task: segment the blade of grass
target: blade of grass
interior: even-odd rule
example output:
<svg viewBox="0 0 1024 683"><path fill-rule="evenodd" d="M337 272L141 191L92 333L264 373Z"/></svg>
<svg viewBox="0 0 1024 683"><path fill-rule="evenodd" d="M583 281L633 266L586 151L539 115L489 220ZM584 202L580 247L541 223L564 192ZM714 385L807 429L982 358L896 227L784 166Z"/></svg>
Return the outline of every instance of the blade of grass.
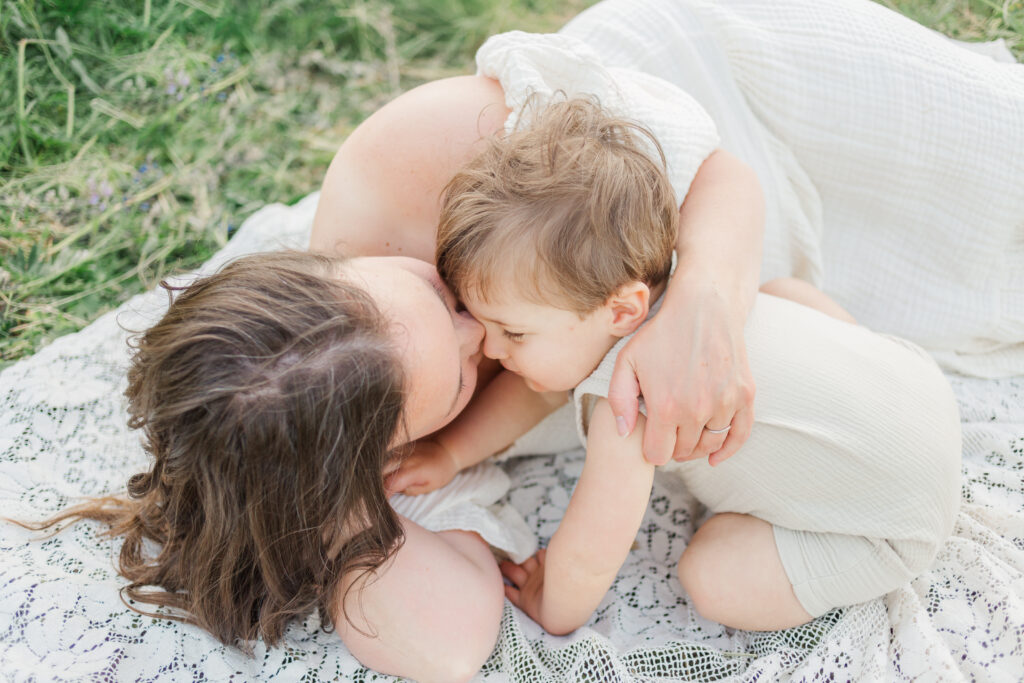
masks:
<svg viewBox="0 0 1024 683"><path fill-rule="evenodd" d="M23 39L18 42L16 100L18 133L23 156L30 167L34 165L33 158L28 144L25 99L25 50L28 40Z"/></svg>

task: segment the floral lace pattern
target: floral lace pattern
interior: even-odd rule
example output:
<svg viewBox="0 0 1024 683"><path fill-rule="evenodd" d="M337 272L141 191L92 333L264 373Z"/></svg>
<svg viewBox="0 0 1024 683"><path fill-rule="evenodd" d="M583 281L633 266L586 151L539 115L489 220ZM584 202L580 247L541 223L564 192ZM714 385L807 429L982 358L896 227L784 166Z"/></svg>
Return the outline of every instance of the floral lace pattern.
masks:
<svg viewBox="0 0 1024 683"><path fill-rule="evenodd" d="M985 380L951 376L964 423L963 503L954 533L927 573L881 599L833 611L800 628L766 633L735 631L698 617L675 577L675 563L704 512L671 476L659 477L634 550L589 625L566 637L552 637L507 603L497 648L478 676L483 680L545 681L760 680L794 678L802 680L1012 680L1024 668L1024 378ZM291 625L280 648L256 643L253 657L224 646L197 627L136 614L121 603L118 590L124 583L113 568L120 540L103 537L101 525L86 521L42 541L12 524L0 524L0 668L6 680L102 681L251 680L391 680L361 667L333 633L324 633L316 616ZM0 502L5 516L32 520L50 515L79 497L122 491L127 476L145 465L138 437L126 427L123 401L126 329L141 329L167 303L164 296L152 292L140 296L76 334L65 337L0 373ZM514 458L503 464L513 483L507 501L521 512L544 545L554 531L582 467L582 450L559 455ZM293 207L270 206L256 214L204 270L244 252L305 244L316 200L314 195Z"/></svg>

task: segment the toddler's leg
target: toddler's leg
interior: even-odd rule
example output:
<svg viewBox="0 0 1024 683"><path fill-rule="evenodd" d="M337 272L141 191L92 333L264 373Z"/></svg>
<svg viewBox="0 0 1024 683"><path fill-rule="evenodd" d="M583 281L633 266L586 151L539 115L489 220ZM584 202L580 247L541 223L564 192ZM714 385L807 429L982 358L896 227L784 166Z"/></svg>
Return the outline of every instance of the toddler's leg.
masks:
<svg viewBox="0 0 1024 683"><path fill-rule="evenodd" d="M799 279L790 277L783 277L770 280L760 286L759 291L781 298L788 299L823 312L837 319L856 324L855 318L830 297L820 290L809 283Z"/></svg>
<svg viewBox="0 0 1024 683"><path fill-rule="evenodd" d="M772 524L751 516L734 513L722 513L711 518L695 533L678 564L679 578L697 610L702 616L730 627L748 630L776 630L800 625L812 619L799 602L784 568L777 549Z"/></svg>
<svg viewBox="0 0 1024 683"><path fill-rule="evenodd" d="M895 589L926 569L933 554L920 547L922 541L892 541L853 535L791 530L745 514L723 513L710 518L696 533L679 561L679 577L699 613L727 626L749 630L775 630L799 625L834 608L877 598Z"/></svg>

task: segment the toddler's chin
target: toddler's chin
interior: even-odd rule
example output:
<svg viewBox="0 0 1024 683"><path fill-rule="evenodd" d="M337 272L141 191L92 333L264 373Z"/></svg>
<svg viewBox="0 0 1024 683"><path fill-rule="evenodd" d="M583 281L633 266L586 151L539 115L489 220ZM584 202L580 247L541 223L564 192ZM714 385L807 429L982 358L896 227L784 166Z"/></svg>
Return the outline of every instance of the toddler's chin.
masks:
<svg viewBox="0 0 1024 683"><path fill-rule="evenodd" d="M541 384L531 379L524 377L524 380L527 386L535 392L546 393L568 391L573 388L572 386L564 388L560 387L553 387Z"/></svg>
<svg viewBox="0 0 1024 683"><path fill-rule="evenodd" d="M523 379L528 387L532 390L536 392L547 392L551 390L537 383L533 380L529 378L525 377Z"/></svg>

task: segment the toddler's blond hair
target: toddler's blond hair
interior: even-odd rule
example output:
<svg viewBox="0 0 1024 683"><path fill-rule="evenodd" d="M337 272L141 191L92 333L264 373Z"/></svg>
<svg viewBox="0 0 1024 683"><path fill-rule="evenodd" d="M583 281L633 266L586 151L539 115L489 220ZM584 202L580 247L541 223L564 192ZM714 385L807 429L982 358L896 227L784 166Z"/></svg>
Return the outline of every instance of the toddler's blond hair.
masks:
<svg viewBox="0 0 1024 683"><path fill-rule="evenodd" d="M623 285L636 280L654 287L668 278L677 229L678 205L666 172L664 155L652 133L634 122L610 116L597 104L587 99L572 99L547 105L527 128L489 139L484 151L450 181L444 190L436 255L437 269L460 297L469 291L489 302L509 293L585 315L599 307Z"/></svg>

